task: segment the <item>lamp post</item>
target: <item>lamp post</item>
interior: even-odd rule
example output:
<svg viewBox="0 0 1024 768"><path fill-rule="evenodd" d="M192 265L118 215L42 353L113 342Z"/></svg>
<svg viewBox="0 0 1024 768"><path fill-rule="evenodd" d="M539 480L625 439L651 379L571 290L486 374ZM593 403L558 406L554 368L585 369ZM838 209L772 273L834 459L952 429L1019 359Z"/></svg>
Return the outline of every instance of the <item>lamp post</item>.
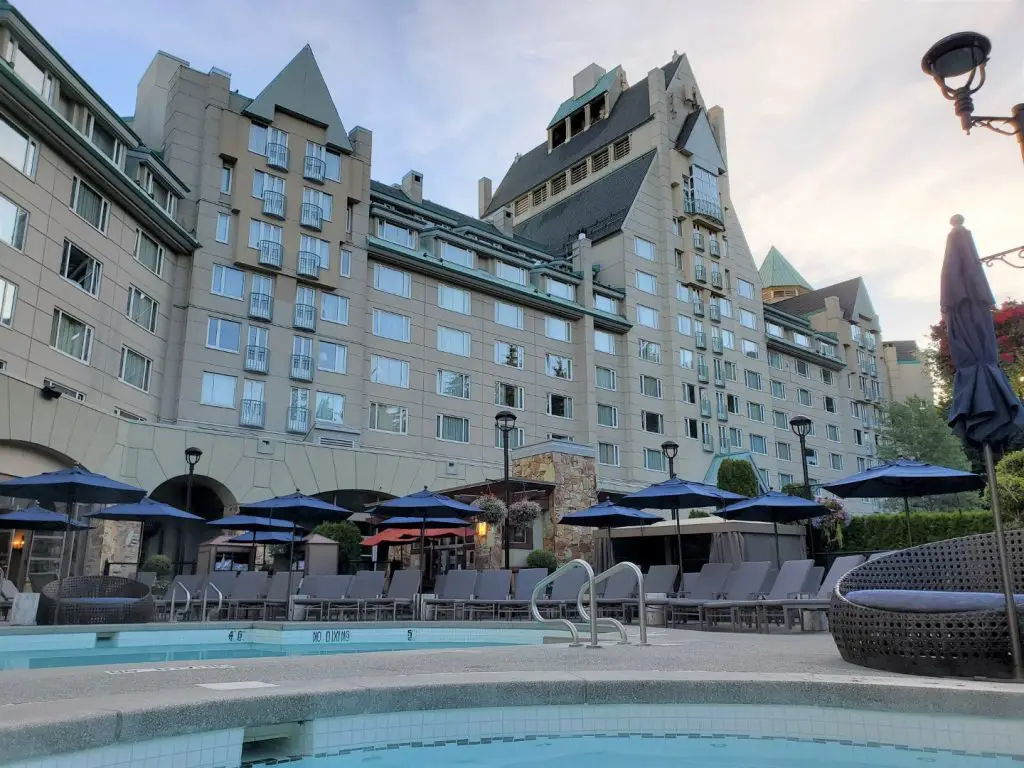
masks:
<svg viewBox="0 0 1024 768"><path fill-rule="evenodd" d="M507 513L510 502L510 478L509 473L510 433L515 428L516 416L508 410L499 412L495 416L495 423L502 435L502 442L504 458L504 492L506 508L506 518L503 527L504 566L506 570L510 567L510 529Z"/></svg>
<svg viewBox="0 0 1024 768"><path fill-rule="evenodd" d="M804 496L808 499L812 498L808 472L806 438L812 427L812 422L807 416L796 416L789 421L792 432L799 438L803 478ZM810 521L808 521L806 535L808 552L812 554L813 546L813 533Z"/></svg>
<svg viewBox="0 0 1024 768"><path fill-rule="evenodd" d="M185 458L188 468L188 473L186 483L186 489L185 512L191 512L192 492L195 466L202 457L202 451L196 447L188 447L185 451ZM179 526L178 537L178 572L181 573L183 562L184 549L183 548L183 531Z"/></svg>
<svg viewBox="0 0 1024 768"><path fill-rule="evenodd" d="M669 474L671 479L676 477L674 466L674 461L678 453L678 444L670 439L661 444L661 449L668 462ZM677 508L672 508L672 514L675 521L677 544L677 553L678 557L680 574L683 574L683 555L679 512Z"/></svg>
<svg viewBox="0 0 1024 768"><path fill-rule="evenodd" d="M946 37L935 43L924 56L921 63L922 69L935 80L945 98L954 103L954 112L960 119L963 130L969 134L973 127L981 126L1004 135L1016 135L1024 161L1024 103L1020 103L1011 108L1011 117L973 116L974 106L972 96L984 85L986 77L985 69L991 50L991 41L983 35L972 32L960 32ZM955 87L946 83L947 79L966 76L966 81Z"/></svg>

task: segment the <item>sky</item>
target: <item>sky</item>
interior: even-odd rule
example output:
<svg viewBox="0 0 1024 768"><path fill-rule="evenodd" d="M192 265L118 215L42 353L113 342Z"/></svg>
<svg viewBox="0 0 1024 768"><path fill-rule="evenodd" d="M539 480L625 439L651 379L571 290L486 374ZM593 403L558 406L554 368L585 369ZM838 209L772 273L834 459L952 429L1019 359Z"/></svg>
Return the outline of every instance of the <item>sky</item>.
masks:
<svg viewBox="0 0 1024 768"><path fill-rule="evenodd" d="M1008 115L1012 104L1024 101L1024 1L827 0L592 0L560 4L544 0L289 0L283 3L264 0L103 0L100 5L72 0L22 0L19 8L93 87L123 116L134 112L135 86L157 49L178 55L203 72L214 66L232 73L232 87L252 97L307 43L311 44L347 130L359 124L373 131L373 178L396 183L411 168L424 173L424 196L467 213L477 212L477 179L490 175L496 186L514 157L545 141L545 127L561 101L571 96L572 75L594 61L607 69L622 64L632 84L679 52L688 56L706 102L725 109L730 183L734 206L758 264L774 244L815 287L862 275L881 320L884 338L926 340L929 326L937 321L939 275L950 215L962 213L982 255L1024 245L1024 163L1014 140L979 128L966 137L936 85L920 69L920 58L934 41L955 31L972 30L989 36L993 44L987 83L975 97L976 114ZM998 265L987 271L996 299L1024 298L1024 271Z"/></svg>

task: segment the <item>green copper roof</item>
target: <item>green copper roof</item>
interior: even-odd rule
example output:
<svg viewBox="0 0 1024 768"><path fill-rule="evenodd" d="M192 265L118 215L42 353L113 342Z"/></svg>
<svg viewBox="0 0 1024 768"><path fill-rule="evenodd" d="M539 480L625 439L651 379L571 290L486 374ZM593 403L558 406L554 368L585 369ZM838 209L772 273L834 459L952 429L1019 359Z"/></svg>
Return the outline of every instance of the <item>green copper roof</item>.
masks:
<svg viewBox="0 0 1024 768"><path fill-rule="evenodd" d="M595 86L577 98L570 98L562 103L549 123L548 129L561 121L599 95L609 90L621 67L616 66L598 80Z"/></svg>
<svg viewBox="0 0 1024 768"><path fill-rule="evenodd" d="M808 290L814 290L811 286L776 248L772 246L759 269L762 284L766 288L776 287L797 286L802 287Z"/></svg>

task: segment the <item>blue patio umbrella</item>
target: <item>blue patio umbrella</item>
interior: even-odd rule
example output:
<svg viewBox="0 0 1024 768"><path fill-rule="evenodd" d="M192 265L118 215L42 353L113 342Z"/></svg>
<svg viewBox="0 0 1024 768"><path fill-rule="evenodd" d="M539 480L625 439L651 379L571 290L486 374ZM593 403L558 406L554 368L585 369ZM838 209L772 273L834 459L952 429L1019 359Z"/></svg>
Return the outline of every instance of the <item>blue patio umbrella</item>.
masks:
<svg viewBox="0 0 1024 768"><path fill-rule="evenodd" d="M85 517L107 520L137 522L205 521L201 516L180 510L170 505L146 497L135 503L113 505L96 511L87 513Z"/></svg>
<svg viewBox="0 0 1024 768"><path fill-rule="evenodd" d="M1021 647L1009 560L1004 539L994 465L994 448L1000 448L1024 427L1024 408L999 364L999 354L992 313L995 302L981 265L971 233L963 226L964 218L958 215L951 218L952 231L948 234L941 278L940 305L946 327L949 352L954 371L952 400L948 415L949 422L955 433L969 444L983 450L994 515L994 531L998 546L1015 678L1024 679L1024 654Z"/></svg>
<svg viewBox="0 0 1024 768"><path fill-rule="evenodd" d="M452 517L468 519L479 514L479 509L441 494L432 492L425 488L421 491L378 503L372 509L373 514L378 515L408 517L420 523L420 551L424 554L426 524L429 519L440 517ZM421 571L425 570L426 558L421 555Z"/></svg>
<svg viewBox="0 0 1024 768"><path fill-rule="evenodd" d="M0 514L0 528L5 530L18 529L36 531L83 531L89 529L89 525L69 519L67 514L46 509L36 506L32 506L24 509L18 509Z"/></svg>
<svg viewBox="0 0 1024 768"><path fill-rule="evenodd" d="M651 525L664 519L659 515L632 508L620 506L608 500L587 508L567 513L561 517L558 524L586 527L608 528Z"/></svg>
<svg viewBox="0 0 1024 768"><path fill-rule="evenodd" d="M251 516L252 515L233 515L207 522L209 526L230 530L239 530L251 532L282 532L291 533L299 530L299 526L292 522L285 520L276 520L272 518Z"/></svg>
<svg viewBox="0 0 1024 768"><path fill-rule="evenodd" d="M771 492L765 495L737 502L718 511L717 515L723 519L773 523L776 559L777 566L781 566L778 523L790 523L829 514L831 510L816 502L800 497L775 492Z"/></svg>
<svg viewBox="0 0 1024 768"><path fill-rule="evenodd" d="M283 531L265 531L257 532L253 532L241 534L228 540L228 543L237 544L281 544L305 541L305 536L299 532L291 533Z"/></svg>
<svg viewBox="0 0 1024 768"><path fill-rule="evenodd" d="M400 528L423 524L427 527L443 529L444 528L464 528L468 521L457 518L444 517L430 518L406 517L390 517L376 523L376 527L380 529Z"/></svg>

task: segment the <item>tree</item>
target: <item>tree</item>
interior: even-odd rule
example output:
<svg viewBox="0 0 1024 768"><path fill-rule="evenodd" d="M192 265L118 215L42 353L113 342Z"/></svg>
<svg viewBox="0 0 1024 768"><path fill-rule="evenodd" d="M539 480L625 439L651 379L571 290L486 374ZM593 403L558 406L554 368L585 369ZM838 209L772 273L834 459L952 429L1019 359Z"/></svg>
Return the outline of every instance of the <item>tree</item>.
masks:
<svg viewBox="0 0 1024 768"><path fill-rule="evenodd" d="M996 483L998 488L1002 517L1009 520L1024 521L1024 450L1008 453L996 464ZM984 494L986 505L991 506L990 490L986 488Z"/></svg>
<svg viewBox="0 0 1024 768"><path fill-rule="evenodd" d="M339 573L351 573L362 558L362 535L358 527L353 523L346 521L339 522L323 523L314 528L313 533L321 535L338 543L338 567Z"/></svg>
<svg viewBox="0 0 1024 768"><path fill-rule="evenodd" d="M738 459L726 459L722 460L717 477L717 485L719 489L730 491L748 497L758 496L759 486L753 467L749 461Z"/></svg>
<svg viewBox="0 0 1024 768"><path fill-rule="evenodd" d="M934 405L914 395L902 403L891 401L884 406L884 416L880 434L879 457L887 461L902 457L911 458L941 466L965 470L969 468L969 462L961 444L946 422L945 418Z"/></svg>

